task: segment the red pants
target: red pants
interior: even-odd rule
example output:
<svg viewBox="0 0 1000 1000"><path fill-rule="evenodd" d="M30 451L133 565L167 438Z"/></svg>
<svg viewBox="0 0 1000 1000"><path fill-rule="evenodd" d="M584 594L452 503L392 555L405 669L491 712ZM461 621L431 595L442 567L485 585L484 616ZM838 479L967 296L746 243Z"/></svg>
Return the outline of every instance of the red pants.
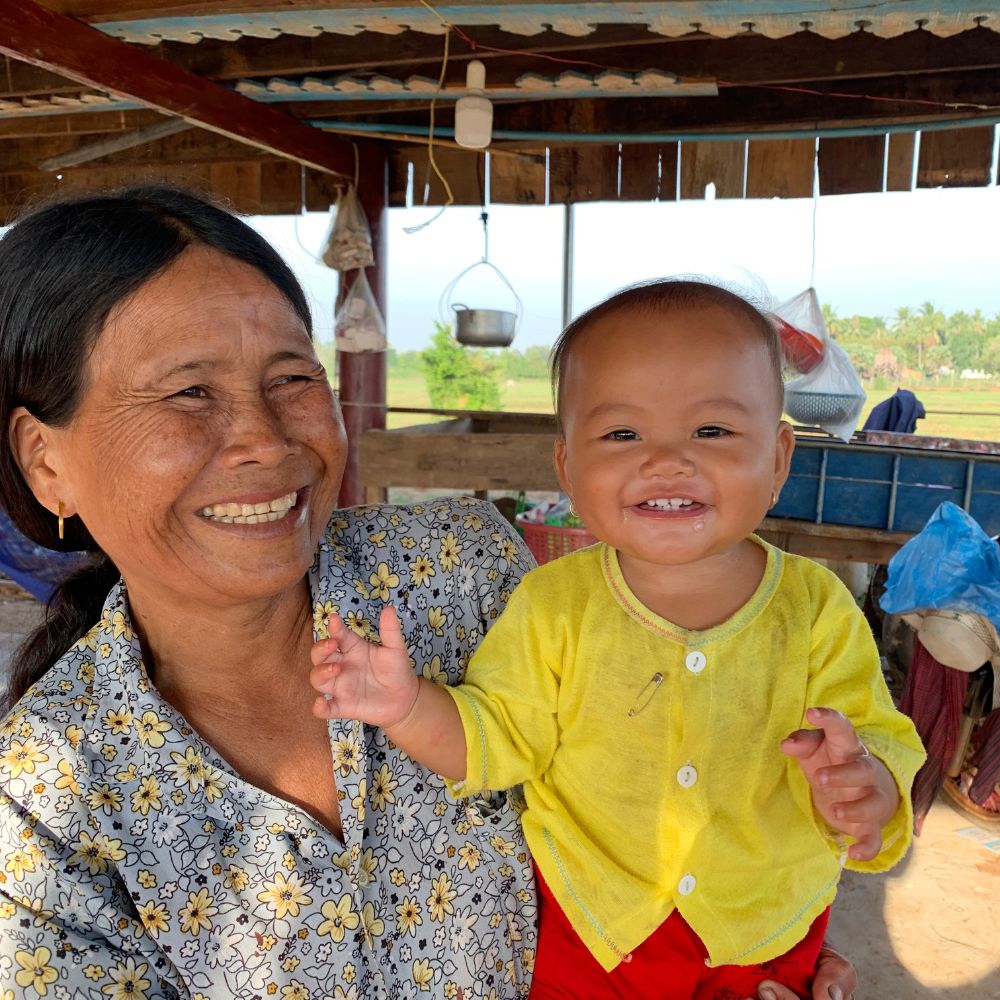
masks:
<svg viewBox="0 0 1000 1000"><path fill-rule="evenodd" d="M782 956L758 965L706 967L707 952L699 939L677 910L633 952L631 961L620 963L612 972L605 972L577 935L536 869L539 894L539 941L530 1000L688 1000L744 1000L755 996L758 985L766 979L782 983L802 997L810 996L810 987L829 917L829 908L815 920L804 939Z"/></svg>

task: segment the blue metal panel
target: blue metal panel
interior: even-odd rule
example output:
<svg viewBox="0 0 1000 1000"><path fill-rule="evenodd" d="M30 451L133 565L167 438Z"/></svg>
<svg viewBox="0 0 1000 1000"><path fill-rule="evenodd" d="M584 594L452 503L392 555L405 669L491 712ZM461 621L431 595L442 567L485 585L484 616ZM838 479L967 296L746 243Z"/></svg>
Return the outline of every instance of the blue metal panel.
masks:
<svg viewBox="0 0 1000 1000"><path fill-rule="evenodd" d="M864 446L799 439L791 464L791 475L771 516L894 531L918 532L941 502L948 500L967 509L989 533L1000 533L1000 456L885 446Z"/></svg>
<svg viewBox="0 0 1000 1000"><path fill-rule="evenodd" d="M967 466L964 457L956 458L940 458L921 455L917 456L908 454L903 456L899 476L900 483L927 485L944 485L960 489L964 486ZM957 501L961 506L961 500Z"/></svg>

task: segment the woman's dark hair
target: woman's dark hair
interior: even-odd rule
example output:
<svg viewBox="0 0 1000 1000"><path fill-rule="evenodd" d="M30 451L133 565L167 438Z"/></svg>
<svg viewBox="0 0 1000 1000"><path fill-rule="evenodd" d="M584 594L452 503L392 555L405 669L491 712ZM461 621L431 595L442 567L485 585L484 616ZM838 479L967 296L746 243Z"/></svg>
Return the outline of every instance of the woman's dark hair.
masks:
<svg viewBox="0 0 1000 1000"><path fill-rule="evenodd" d="M76 516L65 520L65 540L58 540L56 518L36 501L17 465L9 439L11 413L23 406L39 421L57 427L70 423L85 391L84 376L89 355L112 310L172 264L190 245L209 248L255 268L284 295L311 335L311 318L304 292L289 267L258 233L232 214L188 192L172 188L151 186L79 197L41 207L22 218L0 240L0 426L5 446L0 448L0 503L23 535L48 548L90 553L87 566L64 581L50 599L45 622L28 638L15 658L4 706L9 708L59 657L97 621L104 601L119 574Z"/></svg>
<svg viewBox="0 0 1000 1000"><path fill-rule="evenodd" d="M557 339L550 356L551 382L557 421L561 420L560 388L572 343L583 332L608 315L624 312L657 313L665 314L678 309L713 307L730 310L745 318L753 329L757 330L767 350L777 397L783 399L782 360L780 342L776 329L765 313L745 296L706 279L683 276L659 279L635 284L622 289L591 308L569 323Z"/></svg>

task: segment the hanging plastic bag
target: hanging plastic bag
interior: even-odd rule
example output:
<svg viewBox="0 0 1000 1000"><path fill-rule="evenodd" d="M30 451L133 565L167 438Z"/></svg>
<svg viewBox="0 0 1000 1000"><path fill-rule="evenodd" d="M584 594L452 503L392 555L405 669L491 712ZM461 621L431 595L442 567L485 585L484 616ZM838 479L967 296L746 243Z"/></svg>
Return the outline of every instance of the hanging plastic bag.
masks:
<svg viewBox="0 0 1000 1000"><path fill-rule="evenodd" d="M815 290L810 288L778 306L771 314L779 335L785 367L797 374L805 374L811 371L822 361L826 346L830 339Z"/></svg>
<svg viewBox="0 0 1000 1000"><path fill-rule="evenodd" d="M805 425L816 426L847 442L857 427L866 396L853 365L845 352L830 336L814 288L809 289L780 305L771 314L779 335L786 369L798 374L785 384L784 410L792 420Z"/></svg>
<svg viewBox="0 0 1000 1000"><path fill-rule="evenodd" d="M374 260L370 229L353 184L349 185L338 194L334 217L325 239L321 257L324 264L339 271L347 271L374 265Z"/></svg>
<svg viewBox="0 0 1000 1000"><path fill-rule="evenodd" d="M337 350L352 353L367 353L384 351L387 347L385 324L363 269L361 270L349 290L335 318L335 338Z"/></svg>
<svg viewBox="0 0 1000 1000"><path fill-rule="evenodd" d="M921 531L901 547L888 563L888 580L880 602L882 609L888 613L904 614L925 609L964 611L983 615L1000 629L1000 548L971 516L953 503L947 501L940 504Z"/></svg>

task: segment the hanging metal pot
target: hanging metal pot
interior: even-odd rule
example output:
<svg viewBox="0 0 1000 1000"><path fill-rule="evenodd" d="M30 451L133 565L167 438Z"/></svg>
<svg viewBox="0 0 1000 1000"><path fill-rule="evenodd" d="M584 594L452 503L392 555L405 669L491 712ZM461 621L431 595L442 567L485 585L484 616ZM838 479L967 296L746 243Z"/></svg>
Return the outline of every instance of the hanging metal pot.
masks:
<svg viewBox="0 0 1000 1000"><path fill-rule="evenodd" d="M484 253L482 259L463 269L443 290L439 303L439 312L443 323L450 324L453 317L456 340L463 345L481 347L508 347L513 340L522 314L522 303L512 285L503 273L488 260L487 214L481 215L484 231ZM515 311L486 308L474 308L453 300L454 291L460 280L477 267L489 267L510 291L515 303Z"/></svg>

